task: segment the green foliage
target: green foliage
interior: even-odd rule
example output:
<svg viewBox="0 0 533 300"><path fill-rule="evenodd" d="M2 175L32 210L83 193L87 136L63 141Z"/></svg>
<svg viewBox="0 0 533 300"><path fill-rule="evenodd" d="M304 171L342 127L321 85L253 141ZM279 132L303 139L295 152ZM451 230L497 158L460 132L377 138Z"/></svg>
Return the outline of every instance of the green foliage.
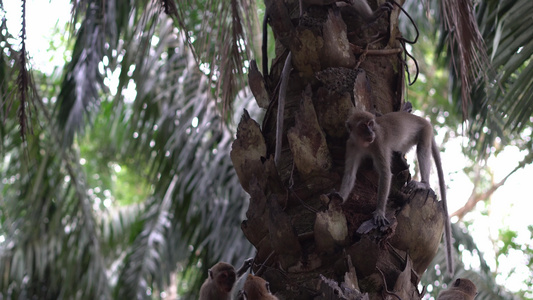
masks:
<svg viewBox="0 0 533 300"><path fill-rule="evenodd" d="M509 293L495 282L495 278L485 260L481 251L477 247L472 238L468 233L468 229L462 225L452 224L452 228L454 240L455 266L456 271L453 278L450 278L447 273L439 267L446 265L446 257L444 247L440 247L439 251L429 267L422 277L421 283L426 287L432 296L436 298L440 291L447 288L456 278L467 278L473 281L476 285L478 289L478 294L475 299L517 299L519 298ZM469 265L465 266L461 260L468 256ZM478 270L475 270L471 267L476 265Z"/></svg>
<svg viewBox="0 0 533 300"><path fill-rule="evenodd" d="M516 1L474 1L477 20L490 60L491 65L487 70L484 78L477 78L476 84L470 93L471 101L466 112L468 135L472 140L469 146L470 155L479 159L484 159L489 155L498 153L505 145L513 145L525 150L533 149L531 128L533 124L531 118L533 114L532 104L533 98L531 91L533 84L531 77L532 68L529 62L532 56L531 46L532 34L529 28L528 17L533 11L533 3L527 0ZM450 73L450 97L455 105L459 106L464 100L460 93L461 79L466 75L459 70ZM445 64L451 64L449 52L447 33L442 33L437 51L445 58Z"/></svg>
<svg viewBox="0 0 533 300"><path fill-rule="evenodd" d="M518 292L522 299L532 299L533 297L533 256L533 245L531 242L533 239L533 226L531 225L527 227L530 234L529 238L529 242L521 243L517 242L518 233L507 229L501 229L499 233L499 248L497 252L497 261L499 265L500 258L512 255L512 252L519 253L525 263L525 267L529 270L529 276L523 283L525 288ZM516 267L509 274L501 275L511 278L516 271Z"/></svg>
<svg viewBox="0 0 533 300"><path fill-rule="evenodd" d="M157 3L110 1L94 3L90 1L75 7L73 21L82 25L77 30L72 26L75 39L71 60L63 74L37 74L37 84L43 97L38 103L38 113L33 116L34 132L27 144L22 143L17 128L15 104L1 122L3 159L0 164L2 199L0 203L0 272L10 275L0 279L0 296L8 298L146 299L165 291L179 266L184 271L180 278L189 282L179 284L181 293L189 293L193 299L209 267L220 259L238 264L252 253L240 230L240 225L247 202L229 159L230 146L235 133L222 123L213 94L213 79L200 72L191 52L169 19L162 14ZM18 52L5 50L3 55L2 75L13 71L13 62ZM66 46L53 43L53 49Z"/></svg>

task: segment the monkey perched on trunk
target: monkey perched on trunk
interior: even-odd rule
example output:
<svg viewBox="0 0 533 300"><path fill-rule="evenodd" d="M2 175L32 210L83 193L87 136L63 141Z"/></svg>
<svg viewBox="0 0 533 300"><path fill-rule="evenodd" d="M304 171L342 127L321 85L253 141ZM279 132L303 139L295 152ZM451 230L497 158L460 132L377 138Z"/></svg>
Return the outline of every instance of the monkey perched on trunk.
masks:
<svg viewBox="0 0 533 300"><path fill-rule="evenodd" d="M443 291L438 295L437 300L473 300L477 293L477 289L474 283L468 279L464 278L458 278L448 290Z"/></svg>
<svg viewBox="0 0 533 300"><path fill-rule="evenodd" d="M219 262L212 267L209 271L208 278L204 282L201 287L199 300L213 300L217 299L226 300L231 300L231 291L236 280L236 273L234 267L230 264L223 262Z"/></svg>
<svg viewBox="0 0 533 300"><path fill-rule="evenodd" d="M451 240L451 231L446 199L446 190L439 151L435 142L431 124L425 119L406 112L392 112L379 117L365 111L356 110L347 120L346 125L349 132L346 148L345 169L340 191L343 201L346 201L355 183L358 168L362 159L366 157L371 157L375 168L379 175L377 198L377 207L373 214L374 223L379 226L385 225L389 223L385 216L385 211L391 183L391 173L390 169L392 152L395 151L404 154L409 151L412 146L417 145L417 155L422 180L416 188L429 188L430 158L433 154L437 170L444 211L445 242L447 255L448 271L453 275L453 266ZM413 181L409 185L416 185Z"/></svg>

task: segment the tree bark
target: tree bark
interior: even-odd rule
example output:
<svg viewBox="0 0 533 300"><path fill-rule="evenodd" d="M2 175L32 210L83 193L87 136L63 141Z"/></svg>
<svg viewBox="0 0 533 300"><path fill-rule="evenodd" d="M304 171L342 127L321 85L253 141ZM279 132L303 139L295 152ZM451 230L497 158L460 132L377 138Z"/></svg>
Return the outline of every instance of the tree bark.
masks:
<svg viewBox="0 0 533 300"><path fill-rule="evenodd" d="M265 0L269 22L275 36L276 54L268 76L262 76L253 62L250 71L250 85L259 105L267 108L262 127L244 112L231 153L231 157L242 186L250 195L250 205L241 229L257 250L253 271L270 282L272 292L282 299L368 299L421 299L417 286L420 277L436 254L443 230L442 207L432 192L424 191L406 194L403 188L410 178L407 164L401 155L394 155L391 169L393 179L387 214L392 225L384 230L373 230L365 235L356 231L364 222L370 220L376 205L377 175L370 163L363 163L358 173L356 184L350 198L344 203L331 192L339 189L343 173L347 131L344 123L354 106L378 114L400 110L403 103L404 71L397 23L400 9L396 7L368 25L355 15L347 3L322 0L324 5L307 5L305 0L302 17L298 1ZM277 96L282 68L289 51L293 58L286 96L282 141L276 141L276 113L279 100ZM280 161L275 165L273 156L277 142L282 142ZM377 3L371 2L372 9L377 9Z"/></svg>

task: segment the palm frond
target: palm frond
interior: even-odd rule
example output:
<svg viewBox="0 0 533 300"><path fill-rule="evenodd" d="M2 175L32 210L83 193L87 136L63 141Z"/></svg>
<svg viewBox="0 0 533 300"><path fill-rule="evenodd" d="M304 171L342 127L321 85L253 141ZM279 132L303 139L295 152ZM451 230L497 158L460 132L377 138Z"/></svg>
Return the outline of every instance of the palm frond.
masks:
<svg viewBox="0 0 533 300"><path fill-rule="evenodd" d="M116 294L116 299L140 299L149 298L145 291L152 288L152 282L156 283L161 291L168 285L168 280L164 281L165 276L159 274L169 274L174 269L171 265L167 265L168 258L162 256L168 256L168 252L169 248L166 243L166 236L170 226L172 195L176 186L178 177L176 174L172 179L165 194L158 200L153 199L151 204L144 219L145 220L143 230L134 243L132 248L125 260L126 264L122 270L123 275L119 277Z"/></svg>
<svg viewBox="0 0 533 300"><path fill-rule="evenodd" d="M4 192L4 201L2 207L7 217L2 223L10 227L1 228L7 241L1 245L1 264L7 274L13 274L0 283L0 291L5 295L29 295L40 298L56 298L60 295L82 295L89 298L109 297L110 291L106 273L105 260L101 253L100 240L91 204L86 196L85 180L75 154L70 150L62 153L58 147L60 138L54 131L43 130L38 133L43 140L33 139L28 150L29 161L15 150L9 153L10 160L1 166L3 175L13 179L5 185L4 191L10 190L14 192ZM41 106L39 112L51 124L51 118L44 113L48 108Z"/></svg>
<svg viewBox="0 0 533 300"><path fill-rule="evenodd" d="M30 123L32 119L31 115L34 110L34 99L38 97L32 73L28 68L27 60L28 56L26 49L26 2L21 0L21 30L19 35L20 45L20 50L15 50L11 44L13 36L10 34L6 25L6 20L3 16L0 26L0 40L2 43L2 48L6 50L0 54L0 63L2 64L0 72L0 121L4 121L13 106L14 102L20 102L20 105L15 105L18 107L17 114L20 136L24 140L28 132L31 132L32 126ZM16 87L10 88L9 85L13 81Z"/></svg>
<svg viewBox="0 0 533 300"><path fill-rule="evenodd" d="M213 96L222 98L223 106L223 111L230 107L238 91L243 90L247 83L245 76L245 61L251 60L254 53L253 36L257 34L257 15L254 1L246 0L210 0L203 2L197 1L177 6L176 22L185 35L191 49L198 64L214 84Z"/></svg>
<svg viewBox="0 0 533 300"><path fill-rule="evenodd" d="M36 95L36 90L32 76L27 67L26 36L26 1L22 1L22 23L20 35L21 43L21 48L19 56L19 73L17 77L17 98L21 101L18 111L18 115L20 130L20 134L23 140L24 140L28 130L31 130L31 124L27 124L31 119L31 113L33 105L33 100Z"/></svg>
<svg viewBox="0 0 533 300"><path fill-rule="evenodd" d="M200 71L189 47L180 38L171 21L160 14L160 7L151 3L142 8L128 8L127 18L122 8L116 10L116 29L120 39L117 54L98 43L110 42L110 36L98 22L101 10L90 1L78 1L74 19L85 17L78 32L72 61L67 68L54 116L65 126L63 133L55 130L48 104L39 102L38 116L45 119L35 131L36 140L28 150L29 162L16 150L22 143L13 133L16 125L9 116L3 126L8 160L0 163L0 174L9 180L2 187L4 200L0 205L4 226L0 230L7 240L0 247L0 271L10 275L0 280L0 291L6 299L25 295L41 298L110 298L112 289L117 285L115 296L131 293L137 297L146 297L147 289L155 292L165 290L179 262L186 267L186 277L194 279L188 289L193 294L201 283L197 266L202 266L201 274L219 259L238 264L252 252L239 227L247 202L229 159L229 151L234 132L223 126L213 91L213 80ZM97 130L108 130L98 137L106 158L137 170L150 186L150 195L145 203L118 210L114 217L106 216L98 219L87 171L80 163L78 144L82 147L85 140L80 139L78 143L67 143L84 125L89 112ZM104 82L116 68L120 68L116 95L103 88ZM99 69L105 55L110 59L103 72ZM130 21L137 25L124 31L120 26ZM133 97L125 95L133 84L136 92ZM93 72L82 79L81 69ZM188 250L189 245L196 245L194 250Z"/></svg>
<svg viewBox="0 0 533 300"><path fill-rule="evenodd" d="M477 120L470 129L471 135L480 137L480 149L488 149L494 142L498 137L504 145L515 139L517 135L532 124L530 117L533 115L533 97L531 93L533 89L533 83L531 79L533 74L533 67L529 63L533 55L533 46L532 42L533 36L529 29L530 25L528 16L533 13L533 2L521 0L519 1L489 1L480 3L478 11L478 22L483 25L481 29L483 36L487 42L488 48L496 74L489 85L484 86L485 90L478 90L475 94L476 101L471 115L477 115ZM528 145L524 145L520 148L527 149Z"/></svg>
<svg viewBox="0 0 533 300"><path fill-rule="evenodd" d="M6 24L6 20L2 19L0 26L0 41L4 46L4 51L0 51L0 136L2 141L0 144L0 153L4 154L4 147L10 143L7 140L11 129L9 127L12 123L7 120L13 119L10 115L12 105L13 93L13 89L12 85L15 69L13 66L17 66L21 65L16 62L19 57L18 52L14 50L9 42L12 37L9 33Z"/></svg>
<svg viewBox="0 0 533 300"><path fill-rule="evenodd" d="M479 30L474 11L472 1L450 0L440 1L440 15L442 16L443 28L443 37L447 37L448 47L448 51L451 53L450 58L457 78L460 78L461 100L463 115L465 119L470 108L471 96L470 94L475 84L483 79L487 82L489 73L490 65L483 38Z"/></svg>
<svg viewBox="0 0 533 300"><path fill-rule="evenodd" d="M102 63L106 38L104 27L105 20L103 12L106 10L106 2L96 1L88 1L85 3L77 3L84 6L75 11L83 11L86 13L79 29L73 51L72 58L66 69L57 103L58 105L57 110L59 125L64 132L64 146L70 145L73 141L75 133L81 131L84 127L84 120L96 112L99 105L99 88L105 89L101 72L98 65Z"/></svg>
<svg viewBox="0 0 533 300"><path fill-rule="evenodd" d="M155 28L156 42L145 59L139 60L131 78L136 83L137 93L132 104L117 102L131 113L119 117L126 131L124 140L121 147L123 155L143 163L140 168L153 183L154 191L148 205L157 211L145 214L143 229L124 261L116 294L141 297L141 290L145 294L146 289L138 289L140 283L147 288L160 291L164 289L168 277L176 267L178 261L186 261L187 267L195 269L200 261L205 269L218 260L235 261L242 260L244 255L251 254L250 245L246 243L239 226L246 203L242 189L234 172L229 156L229 151L233 135L222 123L210 87L210 80L199 70L190 50L174 32L170 22L163 17ZM166 244L149 248L149 232L164 239ZM172 203L167 212L161 212L162 198L171 190ZM168 226L156 226L159 213L165 213ZM189 288L194 291L198 289L202 279L197 279ZM193 251L184 251L190 245L200 245ZM175 176L179 179L171 189L172 180ZM150 272L155 265L159 268L157 273Z"/></svg>

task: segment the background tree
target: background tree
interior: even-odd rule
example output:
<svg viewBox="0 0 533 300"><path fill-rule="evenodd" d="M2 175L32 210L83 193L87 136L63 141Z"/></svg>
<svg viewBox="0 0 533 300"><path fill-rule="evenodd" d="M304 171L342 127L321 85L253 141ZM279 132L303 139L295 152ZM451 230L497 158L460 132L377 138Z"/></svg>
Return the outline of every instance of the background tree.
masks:
<svg viewBox="0 0 533 300"><path fill-rule="evenodd" d="M2 44L0 79L2 114L0 125L2 160L0 165L2 197L0 207L0 267L3 275L0 286L4 298L122 298L128 296L139 298L168 295L168 285L178 282L178 291L197 291L207 268L220 259L237 263L252 254L249 244L243 238L238 228L248 204L229 161L228 153L235 131L231 126L221 126L220 112L232 102L237 115L246 105L253 119L258 119L254 102L240 93L244 84L243 71L250 57L246 52L259 23L255 20L255 3L244 1L204 1L181 3L178 7L168 0L155 3L148 1L74 1L73 20L70 29L73 38L67 46L73 52L68 66L51 74L34 73L33 83L27 69L24 40L19 48L2 21L0 36ZM528 30L518 30L527 19L515 15L532 9L527 1L490 2L476 9L483 33L495 38L485 43L491 47L507 41L517 43L509 47L495 47L493 57L506 53L494 67L498 74L513 74L502 77L499 85L513 83L517 92L528 86L527 80L517 80L529 58L526 45ZM520 126L488 131L501 139L511 133L522 138L520 143L526 150L531 127L530 120ZM487 283L480 298L502 293L488 276L475 283ZM477 127L482 131L502 122L484 122L480 113L469 124L489 124ZM456 232L457 244L475 252L475 245ZM20 129L33 129L25 141L21 138ZM482 98L483 93L472 93L472 102ZM410 8L405 5L412 16L423 10ZM183 270L176 282L173 273L176 269ZM516 248L510 235L507 244ZM517 99L527 99L528 93L523 93ZM274 53L272 41L269 45L271 57ZM453 117L459 110L448 109ZM173 17L173 25L163 12ZM229 120L232 114L221 114Z"/></svg>

